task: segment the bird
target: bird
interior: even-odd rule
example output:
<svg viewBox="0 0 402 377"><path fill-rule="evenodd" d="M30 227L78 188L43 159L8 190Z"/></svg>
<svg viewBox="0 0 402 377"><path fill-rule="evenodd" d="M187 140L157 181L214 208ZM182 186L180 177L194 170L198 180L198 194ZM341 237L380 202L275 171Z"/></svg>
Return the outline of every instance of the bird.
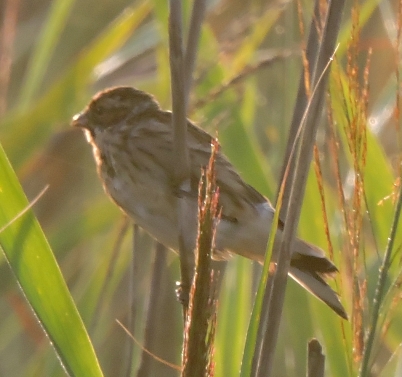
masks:
<svg viewBox="0 0 402 377"><path fill-rule="evenodd" d="M202 169L207 166L211 152L212 136L187 119L187 145L190 163L190 190L184 194L174 185L173 172L175 167L174 152L174 132L171 112L163 110L153 96L141 90L127 86L107 88L94 95L87 106L72 118L72 126L83 129L92 148L97 170L105 192L135 223L168 248L178 252L179 244L179 235L177 213L177 196L186 195L188 213L187 217L189 233L184 236L195 249L197 235L198 187ZM275 211L269 200L250 185L245 182L220 149L218 150L215 163L221 217L216 230L214 256L218 259L227 259L232 253L263 263L266 251L268 238ZM304 288L326 304L342 318L347 319L347 314L337 295L328 284L326 279L339 271L321 249L296 237L292 249L289 275ZM279 249L284 225L280 220L274 242L274 254Z"/></svg>

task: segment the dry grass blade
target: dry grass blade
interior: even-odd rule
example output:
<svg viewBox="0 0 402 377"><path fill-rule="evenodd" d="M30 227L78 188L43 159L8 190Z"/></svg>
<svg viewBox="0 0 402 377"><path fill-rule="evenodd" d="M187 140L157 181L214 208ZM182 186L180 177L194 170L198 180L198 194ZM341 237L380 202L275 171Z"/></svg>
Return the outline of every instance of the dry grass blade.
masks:
<svg viewBox="0 0 402 377"><path fill-rule="evenodd" d="M350 94L345 96L344 110L347 121L345 132L349 149L353 162L354 186L351 209L345 208L348 229L349 243L353 260L352 271L361 271L362 258L360 254L363 223L363 217L366 210L364 200L365 195L364 182L367 148L366 128L368 117L367 113L368 101L368 76L371 52L369 51L364 72L363 85L360 84L358 58L360 44L359 7L357 1L352 11L352 32L347 54L347 66L348 88L343 92ZM354 361L360 364L364 345L364 300L366 296L366 281L354 275L353 290L353 307L352 324L354 337L353 342Z"/></svg>
<svg viewBox="0 0 402 377"><path fill-rule="evenodd" d="M181 277L181 284L180 293L185 318L188 305L188 293L193 272L191 270L191 258L193 251L185 235L190 233L187 228L189 224L186 220L189 210L186 195L190 190L190 167L189 154L187 146L187 122L186 115L188 100L192 79L192 75L195 64L201 27L207 3L203 0L199 0L194 2L187 47L186 51L183 50L182 12L180 0L170 0L169 19L169 43L172 97L172 121L174 129L174 158L175 162L172 174L174 185L179 193L184 193L177 198L179 238L179 246Z"/></svg>
<svg viewBox="0 0 402 377"><path fill-rule="evenodd" d="M281 246L278 256L277 268L273 277L272 293L270 297L265 336L263 342L260 355L264 355L260 361L257 376L270 376L273 369L273 362L283 305L288 272L290 264L290 251L297 227L306 183L308 168L310 166L318 123L317 120L321 113L326 87L329 63L332 59L344 5L343 1L329 2L325 24L317 59L317 63L312 76L312 86L314 90L308 106L306 110L306 114L301 123L304 127L296 161L294 179L291 171L286 183L290 188L289 200L283 203L288 209L284 220L285 224ZM292 219L286 222L286 218Z"/></svg>
<svg viewBox="0 0 402 377"><path fill-rule="evenodd" d="M9 226L21 217L36 204L45 193L48 189L49 187L48 185L44 187L40 192L29 204L29 205L20 212L12 219L7 223L0 228L0 233L2 232Z"/></svg>
<svg viewBox="0 0 402 377"><path fill-rule="evenodd" d="M216 277L213 273L211 256L214 245L216 227L219 220L219 214L218 203L219 191L216 185L215 160L218 146L216 141L212 147L212 152L207 171L202 175L199 190L199 223L196 256L196 269L190 295L190 302L186 324L183 357L183 377L201 377L213 375L213 365L212 361L213 351L213 342L215 334L216 320Z"/></svg>
<svg viewBox="0 0 402 377"><path fill-rule="evenodd" d="M140 343L124 325L118 320L116 320L117 323L123 330L143 351L143 352L147 354L157 361L169 367L178 371L182 371L181 367L168 362L162 359L151 352Z"/></svg>
<svg viewBox="0 0 402 377"><path fill-rule="evenodd" d="M195 102L192 104L192 108L197 109L207 105L213 101L217 100L224 92L230 89L244 81L252 75L259 73L260 71L268 68L279 62L282 62L289 58L298 54L298 52L292 49L287 49L285 50L275 51L262 59L256 63L247 65L241 72L232 78L227 82L223 83L209 93L207 97L203 98L197 98Z"/></svg>

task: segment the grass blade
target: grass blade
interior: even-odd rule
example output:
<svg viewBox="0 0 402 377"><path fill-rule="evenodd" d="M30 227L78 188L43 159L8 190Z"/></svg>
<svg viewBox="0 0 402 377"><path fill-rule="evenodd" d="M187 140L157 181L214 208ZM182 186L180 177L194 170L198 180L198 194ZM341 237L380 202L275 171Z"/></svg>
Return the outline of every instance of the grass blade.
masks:
<svg viewBox="0 0 402 377"><path fill-rule="evenodd" d="M72 376L102 376L101 370L88 335L47 241L40 226L31 210L16 218L29 204L23 192L16 176L3 150L0 149L0 201L0 224L7 225L0 234L0 245L11 268L24 294L55 349L58 356L67 373Z"/></svg>

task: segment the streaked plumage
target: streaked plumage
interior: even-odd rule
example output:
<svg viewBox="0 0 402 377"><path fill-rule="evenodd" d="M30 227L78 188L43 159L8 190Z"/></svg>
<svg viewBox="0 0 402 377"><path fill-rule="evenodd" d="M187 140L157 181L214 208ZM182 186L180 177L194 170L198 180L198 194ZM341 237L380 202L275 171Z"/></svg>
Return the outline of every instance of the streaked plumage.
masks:
<svg viewBox="0 0 402 377"><path fill-rule="evenodd" d="M96 94L84 111L74 117L72 125L85 129L89 143L92 145L98 172L106 192L134 221L166 246L174 250L178 250L178 235L176 213L176 202L177 189L173 186L171 176L174 167L173 152L173 130L171 122L171 113L161 110L158 103L149 95L131 87L116 87ZM219 152L216 159L217 181L220 191L219 201L222 208L222 217L217 230L216 245L219 257L234 253L262 262L265 252L269 229L273 218L274 210L267 199L243 180L223 154ZM290 275L304 287L327 304L343 318L348 318L337 296L324 280L325 275L337 272L336 268L324 255L322 250L297 238L291 263ZM191 243L195 245L197 226L197 191L202 167L206 166L210 157L212 136L188 121L188 141L191 166L191 192L188 198L191 210L189 217L192 231L188 236ZM277 249L281 232L280 227L276 242Z"/></svg>

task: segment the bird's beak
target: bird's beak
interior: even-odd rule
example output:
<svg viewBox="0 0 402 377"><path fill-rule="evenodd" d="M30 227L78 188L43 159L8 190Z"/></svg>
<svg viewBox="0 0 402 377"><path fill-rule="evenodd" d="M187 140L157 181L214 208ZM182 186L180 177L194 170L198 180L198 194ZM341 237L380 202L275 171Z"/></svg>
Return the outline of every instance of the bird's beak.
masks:
<svg viewBox="0 0 402 377"><path fill-rule="evenodd" d="M88 129L89 125L89 121L87 115L84 113L77 113L72 119L72 123L70 124L74 127L78 127L81 128Z"/></svg>

